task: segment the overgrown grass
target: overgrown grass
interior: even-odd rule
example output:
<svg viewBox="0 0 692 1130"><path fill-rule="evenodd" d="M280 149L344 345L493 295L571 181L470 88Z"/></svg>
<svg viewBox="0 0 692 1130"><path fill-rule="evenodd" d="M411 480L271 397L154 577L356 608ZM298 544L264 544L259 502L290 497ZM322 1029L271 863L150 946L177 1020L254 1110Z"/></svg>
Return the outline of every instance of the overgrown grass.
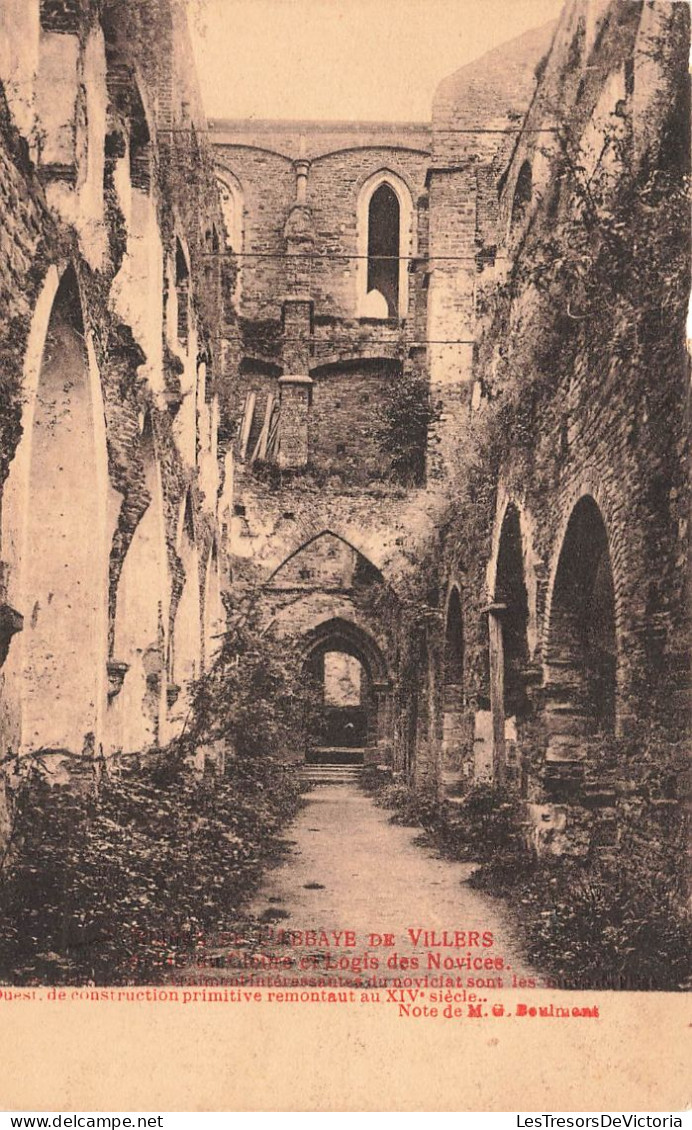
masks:
<svg viewBox="0 0 692 1130"><path fill-rule="evenodd" d="M481 865L470 875L470 886L505 900L516 924L526 959L566 989L612 989L676 991L692 984L692 924L686 879L687 826L679 807L660 810L647 801L619 814L617 843L608 849L594 847L584 857L538 856L527 847L520 804L488 785L475 785L459 805L451 805L429 792L419 792L402 782L381 786L374 795L377 804L394 809L393 822L425 828L425 841L453 860L477 860Z"/></svg>
<svg viewBox="0 0 692 1130"><path fill-rule="evenodd" d="M517 802L486 783L479 784L470 789L459 804L440 799L435 791L415 788L400 781L378 789L374 802L383 807L393 809L392 822L409 826L421 826L425 831L429 842L448 858L460 860L492 860L504 852L517 852L520 844Z"/></svg>
<svg viewBox="0 0 692 1130"><path fill-rule="evenodd" d="M208 947L216 933L234 930L243 920L243 906L266 868L282 850L281 831L300 806L300 790L294 770L284 763L301 697L290 673L290 659L249 624L236 624L217 666L196 686L192 727L179 741L143 760L133 759L85 789L51 785L39 756L30 764L15 795L12 836L0 883L0 980L16 984L95 982L99 984L155 983ZM225 773L200 773L193 765L194 756L210 746L225 757Z"/></svg>
<svg viewBox="0 0 692 1130"><path fill-rule="evenodd" d="M563 988L673 991L689 987L692 970L692 923L680 876L683 844L652 843L645 849L634 845L626 835L619 848L606 858L536 860L527 853L493 860L471 876L471 886L507 898L518 914L529 961L551 973Z"/></svg>

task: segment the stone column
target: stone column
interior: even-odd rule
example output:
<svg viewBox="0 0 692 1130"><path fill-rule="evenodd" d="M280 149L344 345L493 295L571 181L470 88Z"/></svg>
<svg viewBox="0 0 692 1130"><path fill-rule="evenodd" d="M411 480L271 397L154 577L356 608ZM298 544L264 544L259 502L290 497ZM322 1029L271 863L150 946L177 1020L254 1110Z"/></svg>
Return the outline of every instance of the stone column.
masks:
<svg viewBox="0 0 692 1130"><path fill-rule="evenodd" d="M297 469L305 466L308 462L309 450L309 411L311 402L313 380L306 374L290 374L279 378L279 384L281 405L280 442L278 457L279 466L288 469Z"/></svg>
<svg viewBox="0 0 692 1130"><path fill-rule="evenodd" d="M296 176L296 204L305 208L307 200L307 183L310 166L310 161L304 158L294 161L294 169Z"/></svg>
<svg viewBox="0 0 692 1130"><path fill-rule="evenodd" d="M391 730L390 685L386 682L376 682L372 684L377 730L377 758L379 764L392 764L392 753L393 737Z"/></svg>
<svg viewBox="0 0 692 1130"><path fill-rule="evenodd" d="M442 715L442 758L441 779L443 787L448 788L458 785L463 776L466 738L466 729L463 705L463 693L461 684L446 683L443 688Z"/></svg>
<svg viewBox="0 0 692 1130"><path fill-rule="evenodd" d="M504 699L504 648L502 616L507 610L507 605L495 603L485 609L489 619L490 675L490 692L493 738L493 782L500 787L504 784L505 770L505 722Z"/></svg>
<svg viewBox="0 0 692 1130"><path fill-rule="evenodd" d="M309 162L302 158L295 162L296 184L296 197L283 231L286 244L288 293L283 304L283 360L284 374L278 381L281 406L278 463L282 468L297 469L305 466L309 459L309 413L312 401L312 380L309 375L309 365L312 334L311 263L315 239L311 213L306 203Z"/></svg>

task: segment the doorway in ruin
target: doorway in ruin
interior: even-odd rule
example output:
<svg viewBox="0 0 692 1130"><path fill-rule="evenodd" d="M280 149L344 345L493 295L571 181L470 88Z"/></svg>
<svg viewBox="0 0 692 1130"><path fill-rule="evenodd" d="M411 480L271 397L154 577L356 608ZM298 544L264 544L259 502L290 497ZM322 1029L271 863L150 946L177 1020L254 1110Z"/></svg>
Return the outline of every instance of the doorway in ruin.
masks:
<svg viewBox="0 0 692 1130"><path fill-rule="evenodd" d="M363 764L377 751L382 725L382 714L387 685L383 672L383 661L376 644L351 623L335 621L328 625L324 625L313 634L304 663L305 685L309 694L306 709L306 761L310 764Z"/></svg>
<svg viewBox="0 0 692 1130"><path fill-rule="evenodd" d="M107 598L108 571L105 532L105 499L107 487L107 462L103 408L94 358L89 356L77 278L71 267L61 279L52 307L38 375L33 416L23 440L29 454L20 583L24 629L21 635L22 687L22 745L25 749L96 750L100 744L105 703L108 617Z"/></svg>
<svg viewBox="0 0 692 1130"><path fill-rule="evenodd" d="M607 531L600 511L593 497L585 496L576 505L569 520L558 562L551 599L546 654L546 719L548 731L548 757L553 760L579 760L584 756L590 740L597 736L614 732L616 721L616 693L617 653L614 586Z"/></svg>
<svg viewBox="0 0 692 1130"><path fill-rule="evenodd" d="M455 586L451 589L447 610L443 662L442 734L442 762L441 773L443 786L450 791L461 785L465 774L469 741L465 719L463 698L464 664L463 617L459 589Z"/></svg>
<svg viewBox="0 0 692 1130"><path fill-rule="evenodd" d="M519 782L520 771L517 747L517 723L528 713L526 679L529 654L527 630L528 626L528 598L525 577L520 517L517 507L510 503L505 512L499 542L493 602L489 609L490 677L493 738L493 777L498 784Z"/></svg>

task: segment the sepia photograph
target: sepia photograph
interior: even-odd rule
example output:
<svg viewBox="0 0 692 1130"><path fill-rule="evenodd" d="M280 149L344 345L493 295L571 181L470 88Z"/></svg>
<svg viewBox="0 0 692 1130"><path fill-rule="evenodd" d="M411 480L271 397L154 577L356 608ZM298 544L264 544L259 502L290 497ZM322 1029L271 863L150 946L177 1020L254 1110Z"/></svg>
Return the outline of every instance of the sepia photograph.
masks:
<svg viewBox="0 0 692 1130"><path fill-rule="evenodd" d="M453 1031L508 1032L528 1056L536 1033L559 1049L588 1043L613 1009L692 987L689 839L692 603L689 577L690 5L667 0L0 0L0 1008L96 1015L134 1005L159 1019L252 1027L252 1011L300 1034L302 1013L446 1040ZM400 1110L453 1109L519 1097L495 1079L479 1097L402 1098ZM383 1109L344 1084L348 1110ZM305 1090L294 1109L339 1109Z"/></svg>

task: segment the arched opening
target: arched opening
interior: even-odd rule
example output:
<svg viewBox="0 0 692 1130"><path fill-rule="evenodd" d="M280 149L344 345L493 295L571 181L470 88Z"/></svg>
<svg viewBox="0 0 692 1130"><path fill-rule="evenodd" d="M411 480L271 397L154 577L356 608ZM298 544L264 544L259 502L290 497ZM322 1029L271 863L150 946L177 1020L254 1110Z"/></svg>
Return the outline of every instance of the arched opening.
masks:
<svg viewBox="0 0 692 1130"><path fill-rule="evenodd" d="M151 187L152 167L152 152L151 133L141 91L130 62L125 58L123 48L118 42L117 17L112 11L103 13L102 22L106 45L106 80L109 99L108 106L108 129L112 136L111 146L115 135L121 138L125 151L121 157L128 160L126 166L130 187L148 195ZM120 204L127 205L130 201L123 199ZM126 217L129 226L129 213ZM122 172L120 178L122 185Z"/></svg>
<svg viewBox="0 0 692 1130"><path fill-rule="evenodd" d="M384 170L368 179L362 189L358 201L358 224L357 309L359 317L380 318L405 318L408 310L408 262L413 216L413 208L410 191L406 185L396 174Z"/></svg>
<svg viewBox="0 0 692 1130"><path fill-rule="evenodd" d="M225 244L227 248L237 254L242 253L242 198L238 184L232 184L229 177L217 176L217 183L219 188L221 208L225 232Z"/></svg>
<svg viewBox="0 0 692 1130"><path fill-rule="evenodd" d="M528 599L525 581L519 510L513 505L509 505L503 520L498 553L494 600L499 605L505 605L501 618L503 645L503 704L505 717L522 716L527 708L525 673L528 656L527 628L528 624Z"/></svg>
<svg viewBox="0 0 692 1130"><path fill-rule="evenodd" d="M130 93L129 142L130 176L132 186L146 193L150 191L151 181L152 148L150 133L144 108L138 86L133 82Z"/></svg>
<svg viewBox="0 0 692 1130"><path fill-rule="evenodd" d="M387 305L387 317L394 318L398 316L399 306L400 207L396 194L390 185L385 182L378 187L371 197L368 212L368 260L367 289L368 297L374 290L384 297Z"/></svg>
<svg viewBox="0 0 692 1130"><path fill-rule="evenodd" d="M517 720L526 714L528 707L526 692L526 671L529 655L527 632L528 622L528 599L525 579L520 516L517 507L510 503L505 512L499 540L493 605L490 610L490 645L491 707L493 718L493 758L496 778L501 781L509 777L512 783L517 783L519 774L516 739Z"/></svg>
<svg viewBox="0 0 692 1130"><path fill-rule="evenodd" d="M381 735L383 699L388 689L382 656L374 641L354 625L336 619L312 633L304 663L304 673L308 696L306 712L306 762L314 764L363 764L368 758L368 752L376 750Z"/></svg>
<svg viewBox="0 0 692 1130"><path fill-rule="evenodd" d="M451 590L447 611L443 662L442 781L446 787L452 789L462 784L464 778L471 770L467 757L469 745L469 737L465 720L463 696L464 661L463 616L459 590L455 585Z"/></svg>
<svg viewBox="0 0 692 1130"><path fill-rule="evenodd" d="M40 366L30 434L23 439L29 446L28 489L21 563L22 659L22 747L74 750L98 747L105 696L107 621L107 563L104 529L106 477L105 429L99 389L93 386L78 286L74 270L68 269L60 282L51 313Z"/></svg>
<svg viewBox="0 0 692 1130"><path fill-rule="evenodd" d="M312 653L305 671L313 690L314 700L312 704L307 760L312 763L362 763L371 732L371 720L369 716L369 701L371 697L367 673L360 659L351 653L338 650L330 650L328 644Z"/></svg>
<svg viewBox="0 0 692 1130"><path fill-rule="evenodd" d="M165 713L165 665L168 607L168 575L166 555L164 514L160 467L156 457L154 436L150 415L146 415L141 440L144 490L150 501L136 528L122 568L118 589L114 635L113 667L123 673L122 692L112 694L111 710L115 715L114 742L126 752L132 752L159 744Z"/></svg>
<svg viewBox="0 0 692 1130"><path fill-rule="evenodd" d="M511 225L520 223L526 214L532 199L533 189L531 164L526 160L521 167L516 182L512 206Z"/></svg>
<svg viewBox="0 0 692 1130"><path fill-rule="evenodd" d="M196 390L196 409L195 460L198 471L198 481L200 490L207 499L216 499L219 486L218 451L219 399L214 390L215 383L209 354L204 354L198 358Z"/></svg>
<svg viewBox="0 0 692 1130"><path fill-rule="evenodd" d="M592 497L586 495L576 505L569 520L554 579L546 655L546 708L549 742L547 755L553 759L575 760L583 757L590 737L614 731L616 718L616 690L617 654L614 587L607 532L599 508Z"/></svg>
<svg viewBox="0 0 692 1130"><path fill-rule="evenodd" d="M239 258L238 260L233 291L233 297L236 303L240 301L242 278L242 258L244 239L243 212L243 196L240 184L230 172L225 170L223 175L217 175L217 179L224 233L223 246Z"/></svg>

